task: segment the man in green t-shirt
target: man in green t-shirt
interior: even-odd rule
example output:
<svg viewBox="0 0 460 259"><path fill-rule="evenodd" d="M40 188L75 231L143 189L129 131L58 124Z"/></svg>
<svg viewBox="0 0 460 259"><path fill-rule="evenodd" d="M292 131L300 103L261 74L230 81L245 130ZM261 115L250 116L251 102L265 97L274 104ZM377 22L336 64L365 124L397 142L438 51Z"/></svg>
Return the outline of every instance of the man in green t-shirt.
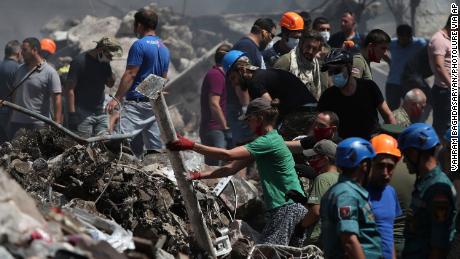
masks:
<svg viewBox="0 0 460 259"><path fill-rule="evenodd" d="M320 219L320 203L322 196L326 193L328 189L338 181L339 174L335 162L335 157L337 145L333 141L324 139L320 141L311 149L303 151L303 154L309 158L308 162L319 175L315 179L306 205L309 210L297 227L296 234L302 235L305 230L308 230L306 244L313 244L319 247L322 247L320 243L320 235L321 231L319 219Z"/></svg>
<svg viewBox="0 0 460 259"><path fill-rule="evenodd" d="M381 59L386 57L387 52L391 39L387 33L382 30L378 29L374 29L367 35L365 39L364 46L360 51L353 56L353 62L352 75L357 78L360 78L369 80L373 80L372 73L370 67L370 62L380 63Z"/></svg>

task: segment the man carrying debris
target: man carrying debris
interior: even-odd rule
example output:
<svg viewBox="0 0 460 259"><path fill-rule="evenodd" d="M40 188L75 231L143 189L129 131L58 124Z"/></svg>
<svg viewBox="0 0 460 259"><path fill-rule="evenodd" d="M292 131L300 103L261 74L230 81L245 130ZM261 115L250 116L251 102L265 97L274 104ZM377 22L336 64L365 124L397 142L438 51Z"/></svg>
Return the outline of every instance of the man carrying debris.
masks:
<svg viewBox="0 0 460 259"><path fill-rule="evenodd" d="M364 187L367 183L371 167L371 159L375 157L375 152L369 142L361 138L352 137L344 140L337 145L336 158L336 164L341 170L341 174L337 183L324 194L321 200L321 209L320 207L322 243L324 247L324 254L328 258L344 258L363 259L374 259L381 258L381 241L373 213L370 205L368 201L369 197L369 193Z"/></svg>
<svg viewBox="0 0 460 259"><path fill-rule="evenodd" d="M22 106L34 112L50 118L51 113L54 121L58 123L62 123L62 111L61 84L58 73L40 56L41 49L39 40L35 38L26 38L23 42L21 48L21 53L25 63L19 67L15 74L14 81L14 85L18 84L22 79L26 78L16 91L14 100L15 104ZM40 128L45 126L44 122L24 114L17 111L13 111L11 119L10 132L12 138L19 128L31 129ZM55 108L52 114L51 107Z"/></svg>
<svg viewBox="0 0 460 259"><path fill-rule="evenodd" d="M444 172L440 169L436 155L440 145L440 141L433 127L427 124L421 123L415 123L403 131L400 135L398 139L399 146L404 156L405 161L410 173L416 174L417 178L414 187L410 209L406 216L406 221L404 233L405 243L402 258L444 258L447 256L450 243L452 241L454 230L454 216L456 212L455 205L456 201L455 194L455 189L452 183Z"/></svg>
<svg viewBox="0 0 460 259"><path fill-rule="evenodd" d="M104 36L97 44L95 48L80 54L71 62L65 90L68 108L68 124L69 128L85 138L93 136L107 130L108 126L108 117L104 110L103 104L105 99L105 86L109 87L113 87L115 80L110 64L113 56L121 56L122 50L120 45L113 39Z"/></svg>
<svg viewBox="0 0 460 259"><path fill-rule="evenodd" d="M294 161L292 155L275 128L278 112L279 101L275 99L271 101L265 98L257 98L251 101L245 114L241 119L245 121L257 138L248 144L228 150L220 148L211 147L195 143L188 139L181 137L176 141L168 143L167 147L172 151L187 150L192 150L201 154L212 156L216 159L234 161L227 165L211 172L194 172L190 175L190 179L194 180L212 178L219 178L234 175L254 161L256 162L261 181L267 211L268 221L262 233L261 243L297 246L301 246L305 236L293 236L295 227L306 213L306 208L300 204L285 199L285 193L289 190L294 190L304 195L298 178L294 168Z"/></svg>
<svg viewBox="0 0 460 259"><path fill-rule="evenodd" d="M268 67L272 67L281 56L288 53L298 45L302 32L304 28L304 22L302 17L298 14L294 12L285 12L281 18L279 24L281 28L281 32L278 36L282 38L275 43L274 42L273 46L265 50L263 53L264 60L267 66Z"/></svg>
<svg viewBox="0 0 460 259"><path fill-rule="evenodd" d="M162 148L159 129L148 97L145 96L136 91L136 88L148 75L153 74L166 78L170 59L169 51L160 39L156 34L156 30L158 22L158 16L152 9L140 9L134 16L134 31L139 38L130 48L127 61L127 66L113 100L107 104L106 109L110 114L117 107L124 97L126 98L121 109L120 117L122 133L136 132L140 133L131 140L131 148L136 156L141 157L145 149L148 152Z"/></svg>
<svg viewBox="0 0 460 259"><path fill-rule="evenodd" d="M420 122L420 119L426 105L427 99L423 91L418 88L415 88L406 93L402 105L397 109L393 111L394 116L396 120L396 124L397 124L403 127L407 127L413 123Z"/></svg>
<svg viewBox="0 0 460 259"><path fill-rule="evenodd" d="M332 78L333 86L329 88L324 92L319 101L318 106L318 111L334 111L339 117L340 121L339 132L339 136L343 138L359 136L367 140L378 131L379 125L378 112L381 115L386 123L395 124L394 116L388 107L378 86L372 80L359 79L352 76L352 59L351 55L348 51L340 49L332 49L328 55L322 68L327 70Z"/></svg>
<svg viewBox="0 0 460 259"><path fill-rule="evenodd" d="M18 63L22 62L21 49L21 44L16 40L12 40L7 43L4 50L4 60L0 64L0 100L11 101L11 96L7 98L9 96L13 86L14 75L20 64ZM0 144L8 140L8 126L10 118L10 109L6 107L2 106L0 109L0 121L3 123L0 123Z"/></svg>

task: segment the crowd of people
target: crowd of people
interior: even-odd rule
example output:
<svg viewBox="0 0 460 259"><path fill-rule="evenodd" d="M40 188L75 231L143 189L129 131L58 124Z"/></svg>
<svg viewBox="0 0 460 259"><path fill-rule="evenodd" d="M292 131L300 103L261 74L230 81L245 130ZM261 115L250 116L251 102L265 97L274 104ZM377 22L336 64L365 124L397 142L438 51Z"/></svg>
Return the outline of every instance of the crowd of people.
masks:
<svg viewBox="0 0 460 259"><path fill-rule="evenodd" d="M455 193L460 190L460 178L450 170L450 20L428 40L414 37L412 29L408 24L398 24L394 40L382 29L374 29L365 34L358 32L353 12L343 12L340 30L331 36L332 27L327 18L318 17L312 21L308 13L285 12L277 23L270 18L258 18L246 35L232 45L224 44L217 47L214 58L215 64L204 76L201 92L200 144L183 137L165 146L172 151L191 150L204 155L206 164L220 167L210 172L190 172L189 180L226 177L237 173L256 164L268 219L258 243L298 246L315 245L322 248L327 258L456 258L460 255L460 220L456 220L458 202ZM158 16L153 10L141 9L134 16L134 32L138 38L129 49L126 67L113 97L106 98L105 87L114 87L116 81L110 63L113 57L122 55L123 50L116 40L105 36L90 50L84 52L73 59L64 78L47 60L56 50L56 44L49 39L26 38L21 43L13 39L5 46L5 59L0 64L0 99L12 102L64 125L83 137L114 132L138 134L128 141L133 154L139 157L164 148L149 99L135 89L150 73L167 78L170 59L169 51L157 34ZM45 127L44 122L1 106L0 142L10 140L19 129L37 129ZM384 95L373 78L371 63L388 62L390 68ZM434 86L429 86L424 80L434 74ZM425 122L432 108L433 126ZM306 187L299 178L307 178L309 183ZM277 35L277 24L281 27Z"/></svg>

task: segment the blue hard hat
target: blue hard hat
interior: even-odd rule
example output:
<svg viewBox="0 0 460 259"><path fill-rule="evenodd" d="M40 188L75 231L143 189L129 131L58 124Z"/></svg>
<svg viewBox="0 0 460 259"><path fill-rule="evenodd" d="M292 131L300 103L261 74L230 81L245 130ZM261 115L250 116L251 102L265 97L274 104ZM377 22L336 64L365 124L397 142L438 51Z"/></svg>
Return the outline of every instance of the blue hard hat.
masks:
<svg viewBox="0 0 460 259"><path fill-rule="evenodd" d="M231 68L236 61L243 56L247 56L246 55L244 52L237 50L232 50L225 54L225 55L222 61L222 64L224 72L227 73Z"/></svg>
<svg viewBox="0 0 460 259"><path fill-rule="evenodd" d="M364 139L357 137L352 137L344 140L339 143L337 147L336 156L336 163L338 167L345 168L353 168L358 166L363 160L375 157L376 154L370 142Z"/></svg>
<svg viewBox="0 0 460 259"><path fill-rule="evenodd" d="M433 127L427 124L423 123L414 123L405 129L400 135L398 139L399 148L403 151L410 147L422 150L428 150L434 147L440 143L439 139Z"/></svg>

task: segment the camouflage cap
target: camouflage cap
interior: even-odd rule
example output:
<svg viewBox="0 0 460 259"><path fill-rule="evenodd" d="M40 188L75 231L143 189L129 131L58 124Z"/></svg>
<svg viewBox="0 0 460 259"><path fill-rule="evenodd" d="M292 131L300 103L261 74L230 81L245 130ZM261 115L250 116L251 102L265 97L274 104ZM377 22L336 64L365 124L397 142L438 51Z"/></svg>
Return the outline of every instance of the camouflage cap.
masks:
<svg viewBox="0 0 460 259"><path fill-rule="evenodd" d="M96 43L96 48L102 48L110 52L113 56L117 57L121 57L123 53L122 47L116 39L108 37L103 37L98 41Z"/></svg>

